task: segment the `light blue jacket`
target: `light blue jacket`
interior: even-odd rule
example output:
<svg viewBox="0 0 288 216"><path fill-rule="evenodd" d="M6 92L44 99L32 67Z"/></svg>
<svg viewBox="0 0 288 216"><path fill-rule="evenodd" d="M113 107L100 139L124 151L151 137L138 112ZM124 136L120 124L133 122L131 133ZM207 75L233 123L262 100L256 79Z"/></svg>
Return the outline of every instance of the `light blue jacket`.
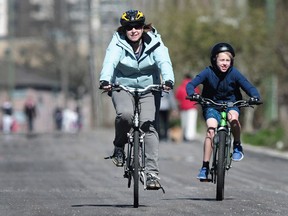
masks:
<svg viewBox="0 0 288 216"><path fill-rule="evenodd" d="M144 49L139 59L137 60L132 48L125 39L125 36L115 32L107 49L103 64L103 67L100 76L100 81L104 80L113 83L117 83L135 88L143 88L151 84L160 84L166 81L171 80L174 84L174 75L171 61L169 56L168 49L163 43L160 36L154 28L154 32L143 33Z"/></svg>

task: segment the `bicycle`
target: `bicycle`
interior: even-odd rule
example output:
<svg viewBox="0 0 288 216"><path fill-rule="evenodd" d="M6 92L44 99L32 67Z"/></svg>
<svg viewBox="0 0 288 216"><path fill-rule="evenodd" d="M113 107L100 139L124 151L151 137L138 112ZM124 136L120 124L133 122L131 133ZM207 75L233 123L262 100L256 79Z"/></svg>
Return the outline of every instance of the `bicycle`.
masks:
<svg viewBox="0 0 288 216"><path fill-rule="evenodd" d="M197 102L203 107L212 107L216 108L220 111L221 119L215 131L215 134L213 140L213 149L212 166L210 170L211 179L208 179L209 182L216 184L216 200L221 202L224 198L224 192L225 176L226 172L231 168L232 158L231 146L232 142L231 133L231 128L228 122L227 113L227 108L238 107L250 107L254 108L253 105L259 105L263 103L259 101L247 100L239 100L235 102L216 102L208 98L201 97L199 94L196 98L192 96L187 96L186 99Z"/></svg>
<svg viewBox="0 0 288 216"><path fill-rule="evenodd" d="M131 188L132 178L134 183L133 188L133 200L134 200L133 204L134 208L138 208L139 204L139 180L143 185L145 190L147 189L146 185L145 164L145 146L144 139L145 133L141 130L140 125L140 112L141 110L139 102L141 96L149 93L154 91L159 91L159 92L163 90L163 85L150 85L143 89L133 88L122 85L114 84L112 87L111 91L121 91L123 90L129 93L133 96L135 105L134 110L133 125L131 129L127 134L127 144L124 151L125 153L124 173L123 177L128 179L128 188ZM109 156L104 159L110 159L114 156ZM160 187L165 194L164 187L160 186Z"/></svg>

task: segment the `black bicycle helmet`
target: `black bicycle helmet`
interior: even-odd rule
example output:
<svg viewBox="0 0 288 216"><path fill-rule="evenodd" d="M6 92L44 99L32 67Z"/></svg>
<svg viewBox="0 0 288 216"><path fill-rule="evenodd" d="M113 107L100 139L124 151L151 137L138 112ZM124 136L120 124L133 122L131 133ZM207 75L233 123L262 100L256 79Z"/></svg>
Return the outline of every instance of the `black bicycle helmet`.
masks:
<svg viewBox="0 0 288 216"><path fill-rule="evenodd" d="M143 13L141 11L137 10L130 10L123 13L120 19L120 23L122 26L142 24L143 26L145 23L145 17Z"/></svg>
<svg viewBox="0 0 288 216"><path fill-rule="evenodd" d="M231 53L231 54L234 59L235 55L235 52L233 48L230 44L223 42L215 44L213 47L212 46L210 60L213 67L216 68L216 58L217 54L221 53L222 52L227 52ZM231 67L233 64L233 59L230 60L232 60L231 63Z"/></svg>

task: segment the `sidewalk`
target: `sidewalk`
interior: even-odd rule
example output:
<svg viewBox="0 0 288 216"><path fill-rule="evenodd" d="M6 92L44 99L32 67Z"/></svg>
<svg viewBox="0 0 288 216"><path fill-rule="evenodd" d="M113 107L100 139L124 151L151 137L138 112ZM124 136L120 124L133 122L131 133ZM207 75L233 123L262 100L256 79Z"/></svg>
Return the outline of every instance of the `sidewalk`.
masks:
<svg viewBox="0 0 288 216"><path fill-rule="evenodd" d="M257 146L253 146L249 144L243 144L244 149L244 153L246 149L247 150L253 152L260 153L260 152L264 154L277 157L285 159L288 159L288 151L281 151L265 147Z"/></svg>

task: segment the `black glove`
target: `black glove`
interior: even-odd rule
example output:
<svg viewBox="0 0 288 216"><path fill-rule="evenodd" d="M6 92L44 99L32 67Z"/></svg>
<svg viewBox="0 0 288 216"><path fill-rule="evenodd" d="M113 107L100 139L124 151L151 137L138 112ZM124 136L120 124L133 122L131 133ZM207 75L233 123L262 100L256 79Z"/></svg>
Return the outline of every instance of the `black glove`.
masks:
<svg viewBox="0 0 288 216"><path fill-rule="evenodd" d="M166 81L165 81L164 85L170 88L171 89L173 89L173 82L170 80Z"/></svg>
<svg viewBox="0 0 288 216"><path fill-rule="evenodd" d="M100 87L98 88L103 89L103 87L110 85L109 84L109 82L105 80L101 80L100 83Z"/></svg>
<svg viewBox="0 0 288 216"><path fill-rule="evenodd" d="M254 105L259 104L260 100L258 97L251 97L249 100L249 104L252 105Z"/></svg>
<svg viewBox="0 0 288 216"><path fill-rule="evenodd" d="M200 99L200 95L196 93L195 93L192 95L191 96L193 100L198 101Z"/></svg>

